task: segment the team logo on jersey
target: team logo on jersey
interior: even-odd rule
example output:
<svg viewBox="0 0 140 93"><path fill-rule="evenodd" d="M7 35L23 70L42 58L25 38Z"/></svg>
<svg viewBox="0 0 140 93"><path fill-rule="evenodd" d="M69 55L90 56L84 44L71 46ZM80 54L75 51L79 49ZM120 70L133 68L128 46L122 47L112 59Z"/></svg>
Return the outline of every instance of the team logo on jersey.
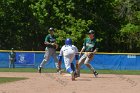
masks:
<svg viewBox="0 0 140 93"><path fill-rule="evenodd" d="M54 42L55 40L56 39L52 38L51 37L50 42Z"/></svg>
<svg viewBox="0 0 140 93"><path fill-rule="evenodd" d="M50 40L49 38L50 42L53 42L57 40L51 36L50 35Z"/></svg>
<svg viewBox="0 0 140 93"><path fill-rule="evenodd" d="M86 46L90 47L94 47L94 44L86 43Z"/></svg>

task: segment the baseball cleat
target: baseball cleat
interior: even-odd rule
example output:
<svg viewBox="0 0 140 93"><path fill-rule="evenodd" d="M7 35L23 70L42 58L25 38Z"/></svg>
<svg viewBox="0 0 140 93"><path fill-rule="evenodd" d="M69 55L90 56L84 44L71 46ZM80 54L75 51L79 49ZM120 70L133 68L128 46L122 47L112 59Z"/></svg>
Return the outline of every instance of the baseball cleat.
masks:
<svg viewBox="0 0 140 93"><path fill-rule="evenodd" d="M71 74L72 79L71 77L72 81L75 81L75 73L73 71Z"/></svg>
<svg viewBox="0 0 140 93"><path fill-rule="evenodd" d="M41 67L38 67L38 72L41 73Z"/></svg>
<svg viewBox="0 0 140 93"><path fill-rule="evenodd" d="M80 77L80 71L76 71L75 75L76 77Z"/></svg>
<svg viewBox="0 0 140 93"><path fill-rule="evenodd" d="M80 74L75 75L78 77L80 77Z"/></svg>
<svg viewBox="0 0 140 93"><path fill-rule="evenodd" d="M75 78L72 78L72 81L75 81Z"/></svg>
<svg viewBox="0 0 140 93"><path fill-rule="evenodd" d="M60 70L56 72L61 75L62 73L62 71Z"/></svg>
<svg viewBox="0 0 140 93"><path fill-rule="evenodd" d="M80 73L79 76L75 71L74 76L75 78L80 77Z"/></svg>
<svg viewBox="0 0 140 93"><path fill-rule="evenodd" d="M59 69L57 69L57 73L60 74L62 74L63 70Z"/></svg>
<svg viewBox="0 0 140 93"><path fill-rule="evenodd" d="M94 71L94 73L93 73L95 77L98 77L98 72Z"/></svg>

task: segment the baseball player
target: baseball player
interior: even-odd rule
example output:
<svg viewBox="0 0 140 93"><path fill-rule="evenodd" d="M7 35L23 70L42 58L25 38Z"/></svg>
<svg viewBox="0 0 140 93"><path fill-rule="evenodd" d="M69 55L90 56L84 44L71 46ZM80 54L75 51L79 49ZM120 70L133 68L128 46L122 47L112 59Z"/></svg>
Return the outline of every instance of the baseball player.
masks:
<svg viewBox="0 0 140 93"><path fill-rule="evenodd" d="M54 28L50 27L52 28L49 28L48 32L49 30L49 34L46 36L44 44L46 45L45 51L44 58L38 68L38 72L41 73L41 70L42 68L47 62L50 58L52 56L54 59L57 70L57 72L59 72L61 68L60 69L61 62L59 65L56 53L56 48L57 50L58 46L56 42L56 37L54 35Z"/></svg>
<svg viewBox="0 0 140 93"><path fill-rule="evenodd" d="M65 45L63 45L60 51L59 58L59 62L63 61L62 60L62 57L63 55L65 67L67 72L71 74L71 77L72 81L75 80L75 74L76 76L75 68L74 64L72 62L74 59L75 57L77 62L78 60L78 55L79 57L78 52L78 50L76 46L72 45L72 40L69 38L68 37L65 41Z"/></svg>
<svg viewBox="0 0 140 93"><path fill-rule="evenodd" d="M12 68L15 68L16 54L14 51L14 48L11 48L11 52L9 54L9 67L10 69L12 64Z"/></svg>
<svg viewBox="0 0 140 93"><path fill-rule="evenodd" d="M80 77L80 67L83 63L84 64L91 70L95 77L97 77L98 74L94 69L90 63L90 62L93 58L95 54L97 51L97 44L96 40L94 36L95 33L94 30L90 30L88 33L88 35L89 37L84 40L83 47L80 52L79 56L80 56L82 57L78 60L80 61L76 64L77 74L77 76ZM83 52L85 53L81 56L82 52Z"/></svg>

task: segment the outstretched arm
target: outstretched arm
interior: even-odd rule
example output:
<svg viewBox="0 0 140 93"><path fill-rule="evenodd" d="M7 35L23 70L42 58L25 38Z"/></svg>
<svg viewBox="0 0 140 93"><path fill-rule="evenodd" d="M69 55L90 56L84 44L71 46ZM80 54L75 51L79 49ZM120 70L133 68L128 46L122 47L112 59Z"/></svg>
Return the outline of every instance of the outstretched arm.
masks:
<svg viewBox="0 0 140 93"><path fill-rule="evenodd" d="M81 57L82 53L85 49L84 45L79 54L79 57Z"/></svg>

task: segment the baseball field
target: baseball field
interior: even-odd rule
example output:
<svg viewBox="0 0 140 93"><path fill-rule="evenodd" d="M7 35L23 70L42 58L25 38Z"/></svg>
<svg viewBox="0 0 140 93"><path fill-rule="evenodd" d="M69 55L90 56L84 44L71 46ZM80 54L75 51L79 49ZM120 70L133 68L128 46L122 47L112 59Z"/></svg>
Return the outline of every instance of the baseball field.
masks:
<svg viewBox="0 0 140 93"><path fill-rule="evenodd" d="M77 80L72 82L69 74L64 72L61 75L57 73L53 73L55 72L55 70L49 69L45 69L41 74L36 72L37 70L38 69L28 68L20 68L12 69L4 68L0 68L0 93L139 93L140 83L140 71L123 71L103 70L99 70L98 72L100 73L98 77L99 78L94 78L92 74L90 74L90 72L86 70L85 72L83 69L81 76L75 79Z"/></svg>

